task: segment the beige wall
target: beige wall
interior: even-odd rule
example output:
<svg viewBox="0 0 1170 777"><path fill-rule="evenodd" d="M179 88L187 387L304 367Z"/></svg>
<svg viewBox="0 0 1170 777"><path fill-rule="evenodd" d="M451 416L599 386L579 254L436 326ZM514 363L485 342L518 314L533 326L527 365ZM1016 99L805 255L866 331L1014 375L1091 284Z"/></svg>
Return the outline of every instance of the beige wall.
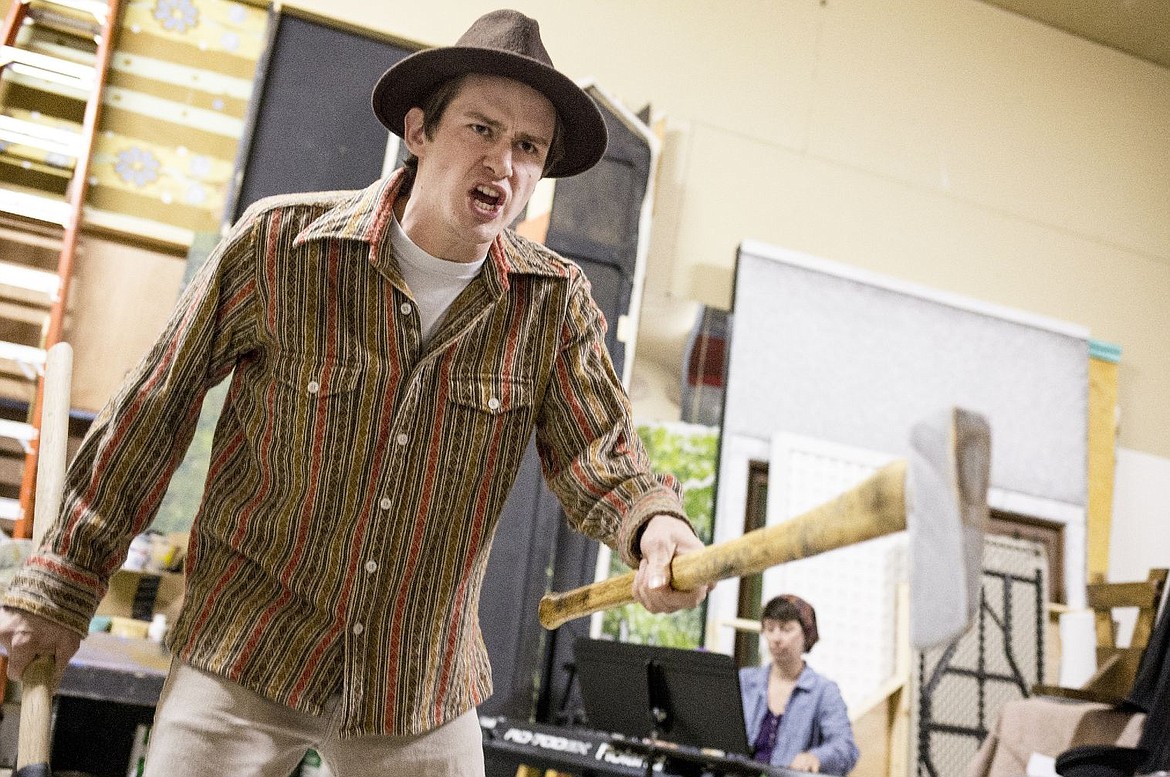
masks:
<svg viewBox="0 0 1170 777"><path fill-rule="evenodd" d="M605 90L636 109L648 103L668 121L648 276L638 359L638 411L661 416L673 413L683 341L697 301L728 306L736 246L748 237L943 289L1088 326L1094 337L1121 345L1121 446L1170 457L1170 200L1170 72L973 0L593 0L578 2L514 0L514 6L541 19L544 38L559 67L576 78L594 77ZM427 43L451 43L487 5L480 0L370 4L362 0L300 0L302 8Z"/></svg>
<svg viewBox="0 0 1170 777"><path fill-rule="evenodd" d="M176 302L186 265L184 257L103 237L86 230L79 241L69 293L68 313L65 318L63 339L73 345L74 355L71 407L94 413L104 405L159 335ZM57 267L58 251L33 251L21 243L0 239L0 261L52 270ZM33 382L0 376L0 388L5 395L31 402L35 386ZM41 342L36 330L28 329L13 337L17 343L36 346Z"/></svg>
<svg viewBox="0 0 1170 777"><path fill-rule="evenodd" d="M65 338L73 346L75 356L72 401L74 407L94 411L99 410L118 388L125 376L148 350L160 333L178 298L180 286L186 267L184 257L165 254L87 234L82 240L71 292L71 307L75 314L67 318Z"/></svg>
<svg viewBox="0 0 1170 777"><path fill-rule="evenodd" d="M699 302L727 307L737 244L749 237L961 294L1085 325L1100 339L1121 345L1121 447L1170 458L1170 192L1170 72L973 0L860 0L823 4L818 0L588 0L579 3L515 0L515 6L538 17L557 66L574 77L592 79L635 110L649 102L666 127L633 390L640 418L676 418L683 346ZM182 273L181 261L93 239L80 259L72 341L99 363L78 365L78 375L94 376L76 392L75 405L96 409L157 333ZM427 43L451 43L487 5L480 0L437 0L435 5L341 0L299 0L309 11Z"/></svg>

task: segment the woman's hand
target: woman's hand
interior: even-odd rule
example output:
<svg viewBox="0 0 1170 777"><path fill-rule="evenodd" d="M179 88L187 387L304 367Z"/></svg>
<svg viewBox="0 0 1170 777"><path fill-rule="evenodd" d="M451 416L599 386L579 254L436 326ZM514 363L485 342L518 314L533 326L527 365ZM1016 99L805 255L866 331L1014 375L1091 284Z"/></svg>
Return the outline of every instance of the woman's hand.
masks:
<svg viewBox="0 0 1170 777"><path fill-rule="evenodd" d="M805 751L797 755L790 764L790 768L798 771L813 772L819 772L820 766L820 762L817 756L810 752Z"/></svg>

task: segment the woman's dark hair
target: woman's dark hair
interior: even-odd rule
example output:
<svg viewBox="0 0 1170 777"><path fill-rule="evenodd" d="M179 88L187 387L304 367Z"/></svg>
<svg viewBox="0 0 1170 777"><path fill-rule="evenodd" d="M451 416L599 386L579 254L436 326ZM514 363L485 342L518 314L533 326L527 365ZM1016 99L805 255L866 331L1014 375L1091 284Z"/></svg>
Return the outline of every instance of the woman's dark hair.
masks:
<svg viewBox="0 0 1170 777"><path fill-rule="evenodd" d="M433 139L439 124L446 109L462 88L469 73L442 82L420 106L424 114L423 129L428 139ZM563 137L564 133L560 115L555 113L555 126L544 166L545 172L563 157L564 152ZM403 163L405 170L403 181L399 191L401 195L409 195L412 186L417 173L418 159L414 154L408 152Z"/></svg>
<svg viewBox="0 0 1170 777"><path fill-rule="evenodd" d="M815 611L809 603L797 596L790 594L783 594L770 599L764 607L761 616L761 622L771 620L779 623L794 621L800 624L805 638L804 652L809 652L819 639Z"/></svg>

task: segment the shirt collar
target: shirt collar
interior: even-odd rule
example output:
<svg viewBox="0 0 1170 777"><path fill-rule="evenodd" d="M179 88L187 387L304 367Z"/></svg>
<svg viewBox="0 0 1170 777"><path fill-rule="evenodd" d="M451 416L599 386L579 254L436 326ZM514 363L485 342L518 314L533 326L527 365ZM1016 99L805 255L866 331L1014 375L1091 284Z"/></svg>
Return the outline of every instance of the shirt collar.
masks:
<svg viewBox="0 0 1170 777"><path fill-rule="evenodd" d="M370 260L378 267L391 252L379 250L383 243L388 245L394 205L404 176L404 170L400 168L390 175L359 191L329 210L312 222L295 237L293 246L298 247L310 241L331 239L361 241L370 244ZM492 242L485 265L494 267L506 287L509 274L529 274L564 277L567 273L562 263L554 259L555 254L536 244L518 237L511 230L505 230Z"/></svg>
<svg viewBox="0 0 1170 777"><path fill-rule="evenodd" d="M812 690L816 681L816 673L806 662L796 682L795 687L807 691Z"/></svg>
<svg viewBox="0 0 1170 777"><path fill-rule="evenodd" d="M295 237L293 247L299 247L309 241L324 239L356 240L368 243L375 247L387 237L392 214L393 204L402 181L403 170L399 170L390 176L378 181L364 189L355 192L312 222Z"/></svg>

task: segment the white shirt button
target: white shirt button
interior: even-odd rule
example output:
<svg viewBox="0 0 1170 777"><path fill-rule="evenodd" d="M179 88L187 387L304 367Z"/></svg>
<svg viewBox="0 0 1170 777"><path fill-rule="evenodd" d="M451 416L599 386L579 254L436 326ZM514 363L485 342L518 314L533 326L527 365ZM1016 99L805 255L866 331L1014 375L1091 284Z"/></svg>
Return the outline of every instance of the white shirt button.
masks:
<svg viewBox="0 0 1170 777"><path fill-rule="evenodd" d="M355 623L352 629L352 633L356 636L360 636L364 632L364 628L363 624L359 623Z"/></svg>
<svg viewBox="0 0 1170 777"><path fill-rule="evenodd" d="M366 571L371 574L377 571L378 565L376 561L370 560L366 562L365 567Z"/></svg>
<svg viewBox="0 0 1170 777"><path fill-rule="evenodd" d="M409 303L404 302L400 306L400 312L404 315L408 315L411 313L412 307Z"/></svg>
<svg viewBox="0 0 1170 777"><path fill-rule="evenodd" d="M402 446L406 445L409 439L405 433L401 433L396 437L396 441L398 445Z"/></svg>
<svg viewBox="0 0 1170 777"><path fill-rule="evenodd" d="M489 408L494 411L498 409L501 404L499 399L495 397L491 397L487 403Z"/></svg>
<svg viewBox="0 0 1170 777"><path fill-rule="evenodd" d="M319 392L320 386L318 382L314 380L309 382L306 387L306 390L311 394L315 394Z"/></svg>
<svg viewBox="0 0 1170 777"><path fill-rule="evenodd" d="M380 500L379 505L381 509L386 510L390 509L392 503L390 497L384 497Z"/></svg>

